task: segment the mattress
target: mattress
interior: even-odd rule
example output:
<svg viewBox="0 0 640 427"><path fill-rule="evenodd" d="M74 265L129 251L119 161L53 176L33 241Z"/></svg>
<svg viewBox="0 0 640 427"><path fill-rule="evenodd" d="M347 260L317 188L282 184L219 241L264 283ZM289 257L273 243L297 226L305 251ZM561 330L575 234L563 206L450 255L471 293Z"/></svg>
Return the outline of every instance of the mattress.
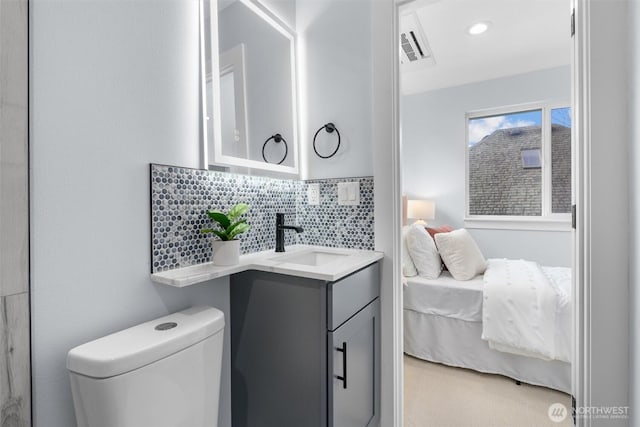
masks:
<svg viewBox="0 0 640 427"><path fill-rule="evenodd" d="M448 271L443 271L439 278L433 279L427 279L419 276L411 277L405 277L404 308L427 314L433 314L470 321L482 321L483 276L479 275L468 281L459 281L454 279ZM560 308L561 315L570 315L571 287L571 269L562 267L542 267L543 271L559 294L561 299Z"/></svg>
<svg viewBox="0 0 640 427"><path fill-rule="evenodd" d="M454 279L449 272L445 271L436 279L428 279L418 276L405 278L407 285L404 292L404 308L422 313L436 315L469 321L482 322L483 276L479 275L468 281L459 281Z"/></svg>
<svg viewBox="0 0 640 427"><path fill-rule="evenodd" d="M543 386L569 393L571 392L571 364L557 360L550 361L500 352L490 349L486 342L481 339L482 322L473 322L416 312L411 310L404 310L404 352L418 358L455 367L461 367L487 373L504 375L526 383Z"/></svg>
<svg viewBox="0 0 640 427"><path fill-rule="evenodd" d="M479 275L468 281L456 281L446 270L436 279L427 279L419 276L404 278L407 285L404 289L404 309L419 313L472 322L482 322L483 282L483 276ZM548 278L560 297L560 303L556 314L559 327L555 331L555 343L560 360L571 360L571 349L572 345L571 332L571 269L560 267L542 267L543 271Z"/></svg>

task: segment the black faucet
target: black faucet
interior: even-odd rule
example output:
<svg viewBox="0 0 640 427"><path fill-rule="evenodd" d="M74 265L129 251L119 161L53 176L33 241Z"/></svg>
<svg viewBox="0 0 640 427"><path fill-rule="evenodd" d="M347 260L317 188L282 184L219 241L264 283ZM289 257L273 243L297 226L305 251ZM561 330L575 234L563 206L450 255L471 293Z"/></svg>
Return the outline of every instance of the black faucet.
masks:
<svg viewBox="0 0 640 427"><path fill-rule="evenodd" d="M297 226L285 225L284 222L284 213L276 213L276 245L275 252L285 252L284 243L284 229L290 229L294 230L298 233L304 232L303 231L302 227Z"/></svg>

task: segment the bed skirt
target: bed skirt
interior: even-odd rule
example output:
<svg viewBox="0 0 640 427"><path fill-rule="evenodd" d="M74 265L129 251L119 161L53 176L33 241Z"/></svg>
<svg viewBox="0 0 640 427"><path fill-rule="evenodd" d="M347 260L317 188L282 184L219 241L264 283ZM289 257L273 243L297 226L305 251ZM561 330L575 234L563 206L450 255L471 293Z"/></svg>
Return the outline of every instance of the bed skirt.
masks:
<svg viewBox="0 0 640 427"><path fill-rule="evenodd" d="M472 369L480 372L503 375L525 383L547 387L571 394L571 364L557 360L549 361L496 351L489 348L486 342L481 339L482 323L417 312L409 309L404 309L404 353L422 359L451 366Z"/></svg>

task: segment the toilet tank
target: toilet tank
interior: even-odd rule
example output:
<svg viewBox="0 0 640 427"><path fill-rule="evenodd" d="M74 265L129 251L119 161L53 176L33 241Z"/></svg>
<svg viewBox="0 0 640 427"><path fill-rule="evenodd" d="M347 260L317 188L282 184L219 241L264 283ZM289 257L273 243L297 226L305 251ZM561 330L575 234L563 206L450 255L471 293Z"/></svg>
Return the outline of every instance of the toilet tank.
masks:
<svg viewBox="0 0 640 427"><path fill-rule="evenodd" d="M211 307L195 307L112 334L72 349L67 356L67 367L70 374L75 413L78 427L201 427L217 427L224 321L224 316L221 311Z"/></svg>

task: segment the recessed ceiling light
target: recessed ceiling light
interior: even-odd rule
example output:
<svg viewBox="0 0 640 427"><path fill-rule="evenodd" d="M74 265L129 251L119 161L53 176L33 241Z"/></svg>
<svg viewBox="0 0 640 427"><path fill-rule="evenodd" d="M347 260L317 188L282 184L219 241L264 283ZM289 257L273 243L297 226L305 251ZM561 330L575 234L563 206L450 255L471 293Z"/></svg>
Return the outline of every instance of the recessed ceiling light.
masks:
<svg viewBox="0 0 640 427"><path fill-rule="evenodd" d="M467 31L471 35L479 35L484 33L488 30L489 26L489 22L477 22L469 27Z"/></svg>

